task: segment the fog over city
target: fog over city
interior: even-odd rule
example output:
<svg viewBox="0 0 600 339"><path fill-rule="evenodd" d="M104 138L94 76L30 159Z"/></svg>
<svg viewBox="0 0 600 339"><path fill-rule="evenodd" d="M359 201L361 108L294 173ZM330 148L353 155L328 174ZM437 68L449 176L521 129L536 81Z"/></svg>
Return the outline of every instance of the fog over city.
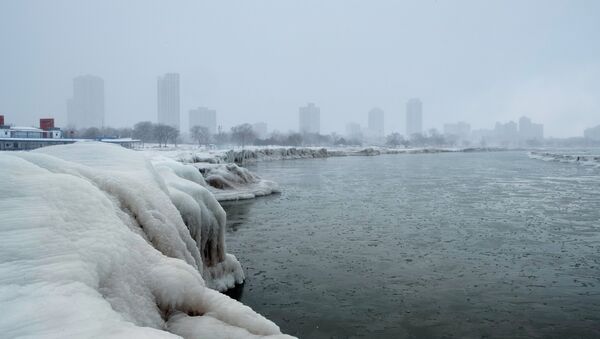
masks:
<svg viewBox="0 0 600 339"><path fill-rule="evenodd" d="M298 108L314 102L320 109L321 133L344 132L352 121L366 127L368 111L377 106L385 112L385 133L406 131L406 103L413 97L422 101L423 129L435 128L441 131L445 123L468 122L472 129L493 129L496 122L517 121L522 115L543 124L545 137L582 136L584 129L600 124L600 1L414 1L200 1L24 1L0 2L0 111L11 124L37 126L39 118L54 117L58 126L67 125L67 100L73 96L73 78L90 74L104 79L105 103L105 125L116 127L131 126L141 120L157 121L157 78L167 73L178 73L180 78L181 130L188 130L188 112L199 107L208 107L217 111L217 123L227 129L241 123L267 122L269 129L285 132L298 129Z"/></svg>

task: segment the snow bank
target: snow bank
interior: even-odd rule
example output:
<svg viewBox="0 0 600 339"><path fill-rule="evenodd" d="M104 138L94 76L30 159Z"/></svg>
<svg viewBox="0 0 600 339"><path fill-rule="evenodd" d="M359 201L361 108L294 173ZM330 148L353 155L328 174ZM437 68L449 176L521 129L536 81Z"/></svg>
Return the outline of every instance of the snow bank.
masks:
<svg viewBox="0 0 600 339"><path fill-rule="evenodd" d="M63 337L173 337L177 336L222 338L239 337L254 338L258 336L283 337L276 325L242 304L210 288L223 289L244 278L236 258L226 253L224 238L225 213L210 192L202 186L203 178L194 168L180 164L152 165L141 153L102 143L80 143L63 146L55 146L22 153L0 153L0 300L4 313L0 320L0 331L4 337L30 336Z"/></svg>
<svg viewBox="0 0 600 339"><path fill-rule="evenodd" d="M586 153L577 153L573 152L569 153L538 152L530 152L529 155L530 158L539 160L548 161L553 161L558 162L579 164L583 165L588 166L600 167L600 155L593 155Z"/></svg>

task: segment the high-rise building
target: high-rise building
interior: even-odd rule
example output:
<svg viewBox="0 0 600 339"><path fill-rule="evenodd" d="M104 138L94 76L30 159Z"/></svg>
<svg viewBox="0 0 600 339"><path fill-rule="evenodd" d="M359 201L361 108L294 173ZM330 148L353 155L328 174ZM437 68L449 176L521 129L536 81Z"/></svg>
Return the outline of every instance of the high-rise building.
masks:
<svg viewBox="0 0 600 339"><path fill-rule="evenodd" d="M105 119L105 107L104 82L102 78L91 75L85 75L74 78L73 83L73 97L67 100L67 113L68 123L77 128L86 128L93 127L100 128L104 127Z"/></svg>
<svg viewBox="0 0 600 339"><path fill-rule="evenodd" d="M216 134L216 110L212 109L209 109L205 107L200 107L189 111L189 127L190 129L196 126L203 126L208 128L210 134Z"/></svg>
<svg viewBox="0 0 600 339"><path fill-rule="evenodd" d="M380 138L384 136L384 111L379 108L374 108L369 111L368 116L368 133L370 137L376 138Z"/></svg>
<svg viewBox="0 0 600 339"><path fill-rule="evenodd" d="M543 125L541 124L533 123L529 118L525 117L521 117L519 121L519 137L521 141L542 140L543 138Z"/></svg>
<svg viewBox="0 0 600 339"><path fill-rule="evenodd" d="M168 125L178 129L180 129L180 90L179 73L168 73L162 76L159 76L157 83L157 101L158 123Z"/></svg>
<svg viewBox="0 0 600 339"><path fill-rule="evenodd" d="M406 107L406 134L408 138L409 138L415 134L422 134L422 102L416 98L412 98L407 102Z"/></svg>
<svg viewBox="0 0 600 339"><path fill-rule="evenodd" d="M303 133L320 134L320 108L313 103L308 103L308 105L303 107L299 107L299 132L305 134Z"/></svg>

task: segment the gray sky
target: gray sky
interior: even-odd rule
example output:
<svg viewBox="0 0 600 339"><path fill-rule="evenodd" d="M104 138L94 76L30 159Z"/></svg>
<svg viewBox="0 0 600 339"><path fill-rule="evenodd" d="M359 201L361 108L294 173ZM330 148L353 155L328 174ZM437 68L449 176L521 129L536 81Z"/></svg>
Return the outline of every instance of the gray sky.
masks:
<svg viewBox="0 0 600 339"><path fill-rule="evenodd" d="M217 109L218 123L227 128L237 123L267 121L270 129L285 131L297 128L297 108L310 100L321 107L323 132L343 131L346 123L352 120L366 126L368 109L377 106L385 111L387 131L404 131L405 102L411 97L421 97L424 107L424 128L441 128L443 123L465 120L475 128L492 128L496 121L517 120L522 114L545 124L546 135L561 137L581 134L585 127L600 124L600 1L478 1L352 1L348 0L258 1L124 1L2 0L0 4L0 114L5 114L8 123L35 125L39 117L56 116L58 124L66 123L66 99L72 95L72 77L84 74L99 75L105 80L107 124L115 127L129 125L141 120L156 120L156 77L165 72L181 73L182 122L187 126L187 111L200 105Z"/></svg>

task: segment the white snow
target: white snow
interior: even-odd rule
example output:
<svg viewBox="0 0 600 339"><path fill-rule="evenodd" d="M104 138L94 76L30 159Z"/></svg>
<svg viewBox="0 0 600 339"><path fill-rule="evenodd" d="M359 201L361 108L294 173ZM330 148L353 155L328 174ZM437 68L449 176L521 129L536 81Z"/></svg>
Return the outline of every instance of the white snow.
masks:
<svg viewBox="0 0 600 339"><path fill-rule="evenodd" d="M584 152L578 152L571 150L564 152L548 152L538 151L530 152L529 155L530 158L539 160L578 164L588 166L600 167L600 155L593 154L588 151Z"/></svg>
<svg viewBox="0 0 600 339"><path fill-rule="evenodd" d="M218 164L196 163L194 166L204 173L204 178L211 191L219 201L248 199L280 192L279 187L275 182L262 179L246 169L235 164Z"/></svg>
<svg viewBox="0 0 600 339"><path fill-rule="evenodd" d="M30 152L0 153L0 303L4 312L0 320L0 331L3 337L40 336L57 338L76 337L165 337L255 338L259 336L284 337L276 325L242 304L210 288L224 289L243 279L241 267L235 257L226 253L224 239L225 213L212 195L203 185L204 180L194 167L173 162L153 165L142 153L103 143L78 143L70 145L47 147Z"/></svg>
<svg viewBox="0 0 600 339"><path fill-rule="evenodd" d="M457 148L410 148L368 147L351 147L347 146L335 147L292 147L270 146L251 146L244 149L226 149L214 150L194 145L185 145L181 145L158 148L147 145L141 152L156 160L162 160L169 159L184 163L210 163L214 164L231 163L250 163L260 161L286 160L335 157L346 156L373 156L383 154L408 154L454 152L483 151L500 150L498 149L474 148L467 149Z"/></svg>

